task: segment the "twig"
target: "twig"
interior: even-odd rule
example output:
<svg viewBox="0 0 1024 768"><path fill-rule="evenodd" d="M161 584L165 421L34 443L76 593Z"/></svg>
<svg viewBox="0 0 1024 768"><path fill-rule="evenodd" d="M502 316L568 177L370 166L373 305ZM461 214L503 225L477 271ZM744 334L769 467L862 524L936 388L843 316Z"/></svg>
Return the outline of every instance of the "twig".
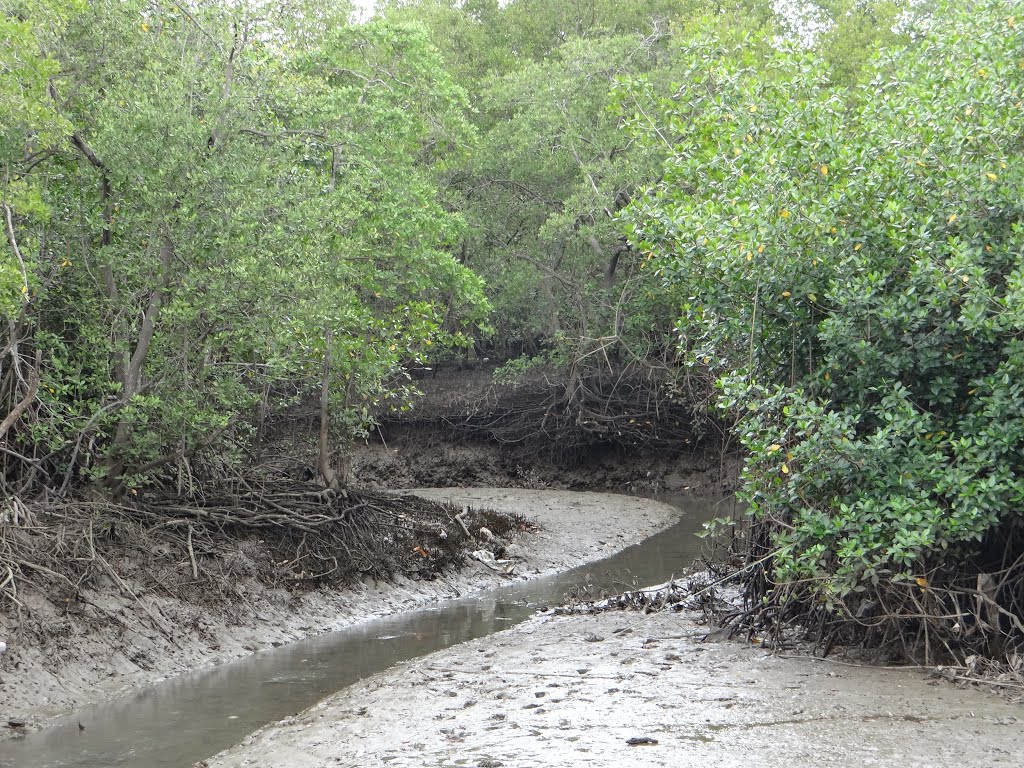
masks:
<svg viewBox="0 0 1024 768"><path fill-rule="evenodd" d="M953 675L952 679L998 687L1002 687L1020 689L1024 689L1024 684L1015 682L990 680L984 678L980 678L963 675Z"/></svg>
<svg viewBox="0 0 1024 768"><path fill-rule="evenodd" d="M822 656L796 654L782 653L774 653L773 655L779 658L798 660L810 660L829 663L834 665L858 668L897 671L905 671L914 670L921 671L936 668L933 666L925 666L912 664L898 665L880 665L869 663L865 663L849 662Z"/></svg>
<svg viewBox="0 0 1024 768"><path fill-rule="evenodd" d="M98 556L98 560L103 564L110 575L125 593L135 600L138 605L143 609L153 622L156 627L161 630L165 637L177 647L181 647L168 628L164 626L154 613L130 588L116 572L105 558Z"/></svg>
<svg viewBox="0 0 1024 768"><path fill-rule="evenodd" d="M467 526L463 517L468 511L464 508L463 512L455 516L455 520L457 521L464 532L467 538L471 540L475 540L468 527Z"/></svg>
<svg viewBox="0 0 1024 768"><path fill-rule="evenodd" d="M187 547L189 555L194 579L198 580L198 568L192 542L193 534L193 527L190 523L188 527L187 543Z"/></svg>

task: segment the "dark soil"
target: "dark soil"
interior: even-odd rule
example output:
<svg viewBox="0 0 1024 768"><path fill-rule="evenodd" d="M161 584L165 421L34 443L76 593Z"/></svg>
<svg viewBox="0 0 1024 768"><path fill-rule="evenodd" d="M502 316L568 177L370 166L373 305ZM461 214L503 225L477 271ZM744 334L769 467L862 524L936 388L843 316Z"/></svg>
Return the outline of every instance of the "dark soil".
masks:
<svg viewBox="0 0 1024 768"><path fill-rule="evenodd" d="M440 487L446 486L523 488L569 490L604 490L645 495L676 493L715 496L735 491L741 461L736 455L724 455L715 447L700 447L675 454L628 453L613 449L594 449L578 463L568 466L550 461L542 456L524 456L492 443L464 439L453 442L430 426L410 425L394 425L355 449L351 466L353 474L365 487L384 488Z"/></svg>
<svg viewBox="0 0 1024 768"><path fill-rule="evenodd" d="M362 486L382 489L455 486L579 490L602 490L647 495L667 493L691 493L697 495L719 495L736 490L741 460L734 446L724 442L714 424L705 421L702 438L693 428L675 444L637 438L644 445L626 446L619 438L604 440L592 433L583 448L580 435L548 430L548 442L537 438L525 442L502 439L505 423L511 420L518 435L523 411L534 412L537 408L525 399L546 396L535 382L525 388L494 385L491 370L445 371L417 383L425 393L412 412L399 419L386 419L367 441L354 447L350 468L353 481ZM578 447L570 453L557 450L559 440L571 439ZM483 420L490 424L486 431L476 426ZM545 431L537 424L537 434Z"/></svg>

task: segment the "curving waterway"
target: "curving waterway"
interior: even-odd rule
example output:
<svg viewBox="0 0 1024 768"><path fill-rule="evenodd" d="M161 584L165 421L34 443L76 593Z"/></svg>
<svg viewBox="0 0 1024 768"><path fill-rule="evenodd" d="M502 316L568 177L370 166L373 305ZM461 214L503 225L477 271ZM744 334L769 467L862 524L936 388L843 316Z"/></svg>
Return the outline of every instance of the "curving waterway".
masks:
<svg viewBox="0 0 1024 768"><path fill-rule="evenodd" d="M232 745L260 727L306 709L323 698L399 662L505 629L530 617L538 608L563 601L567 592L582 586L617 591L667 580L701 553L703 541L696 536L705 520L731 512L732 502L667 495L658 499L680 508L682 519L672 527L609 558L552 577L523 582L462 599L448 600L426 609L394 615L277 648L139 690L132 695L86 708L60 719L52 726L19 740L0 743L0 768L106 768L116 766L128 768L188 767ZM89 724L83 732L77 723Z"/></svg>

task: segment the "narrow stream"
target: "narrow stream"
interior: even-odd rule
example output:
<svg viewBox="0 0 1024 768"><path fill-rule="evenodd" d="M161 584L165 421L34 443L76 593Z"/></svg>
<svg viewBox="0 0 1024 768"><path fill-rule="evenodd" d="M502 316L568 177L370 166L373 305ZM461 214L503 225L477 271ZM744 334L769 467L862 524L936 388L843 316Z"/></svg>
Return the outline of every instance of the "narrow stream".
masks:
<svg viewBox="0 0 1024 768"><path fill-rule="evenodd" d="M567 591L583 584L617 591L664 581L700 554L703 543L696 535L705 520L731 512L731 500L724 502L679 496L659 497L685 513L677 525L607 559L550 578L518 583L468 598L446 601L430 608L379 619L341 631L318 636L139 690L131 696L87 708L61 719L56 725L19 740L0 743L0 768L104 768L115 766L146 768L170 766L186 768L234 744L262 726L298 712L346 686L404 660L511 627L533 615L540 606L562 602ZM88 725L80 732L78 722Z"/></svg>

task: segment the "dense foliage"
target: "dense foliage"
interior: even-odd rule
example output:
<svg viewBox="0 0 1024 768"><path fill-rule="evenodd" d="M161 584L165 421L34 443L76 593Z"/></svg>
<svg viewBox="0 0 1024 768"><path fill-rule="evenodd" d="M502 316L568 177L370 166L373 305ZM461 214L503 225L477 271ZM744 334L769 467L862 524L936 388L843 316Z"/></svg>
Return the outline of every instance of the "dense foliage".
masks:
<svg viewBox="0 0 1024 768"><path fill-rule="evenodd" d="M743 479L760 555L770 553L757 595L777 606L825 604L869 626L884 626L881 618L935 616L933 643L958 636L973 616L975 629L1020 629L1021 527L1024 492L1022 253L1024 246L1024 163L1020 154L1024 83L1024 43L1011 4L993 0L967 10L945 9L917 47L885 51L872 65L870 82L848 93L834 90L818 56L785 49L755 68L746 54L703 39L687 46L689 86L662 105L656 133L641 119L632 128L652 142L665 132L680 136L661 183L628 211L630 236L684 303L678 332L694 363L712 369L749 457Z"/></svg>
<svg viewBox="0 0 1024 768"><path fill-rule="evenodd" d="M229 465L279 407L313 392L323 403L320 470L330 484L338 481L335 449L360 432L385 401L404 407L409 393L392 383L400 365L440 347L467 343L459 330L481 319L486 309L481 283L453 255L464 223L439 203L438 178L474 141L464 92L452 82L421 29L382 22L349 26L346 7L289 6L295 15L251 4L200 2L184 5L96 0L80 7L27 4L5 19L13 77L3 82L23 102L4 100L2 193L8 241L0 295L7 326L3 392L8 411L22 419L5 455L7 477L25 489L40 481L67 488L74 477L102 483L115 492L158 476L190 480L194 456Z"/></svg>
<svg viewBox="0 0 1024 768"><path fill-rule="evenodd" d="M643 356L664 345L675 311L629 249L614 216L660 171L666 148L635 144L621 129L616 104L643 111L651 102L646 90L633 96L612 91L616 79L642 77L652 94L669 95L677 83L674 32L706 14L707 4L697 0L667 0L638 4L592 0L571 4L556 0L522 0L499 9L497 2L455 3L447 0L395 4L394 16L422 19L471 96L480 142L469 159L450 176L448 195L470 224L464 247L465 263L485 277L494 310L494 352L501 358L554 346L561 359L574 359L601 343ZM720 2L713 20L739 39L746 30L766 26L771 17L764 3Z"/></svg>
<svg viewBox="0 0 1024 768"><path fill-rule="evenodd" d="M1021 625L1024 367L1021 95L1024 91L1024 36L1008 0L939 5L921 0L725 1L391 0L360 22L342 1L7 0L0 21L0 209L6 247L0 260L0 488L10 496L93 487L115 498L152 485L181 493L265 460L264 449L292 420L324 486L345 484L345 448L387 410L412 406L411 368L481 353L505 360L507 380L544 365L536 398L516 414L518 429L545 436L530 419L574 429L573 445L660 446L694 433L686 419L718 393L719 415L746 449L750 594L773 618L818 607L881 631L911 627L943 640Z"/></svg>

